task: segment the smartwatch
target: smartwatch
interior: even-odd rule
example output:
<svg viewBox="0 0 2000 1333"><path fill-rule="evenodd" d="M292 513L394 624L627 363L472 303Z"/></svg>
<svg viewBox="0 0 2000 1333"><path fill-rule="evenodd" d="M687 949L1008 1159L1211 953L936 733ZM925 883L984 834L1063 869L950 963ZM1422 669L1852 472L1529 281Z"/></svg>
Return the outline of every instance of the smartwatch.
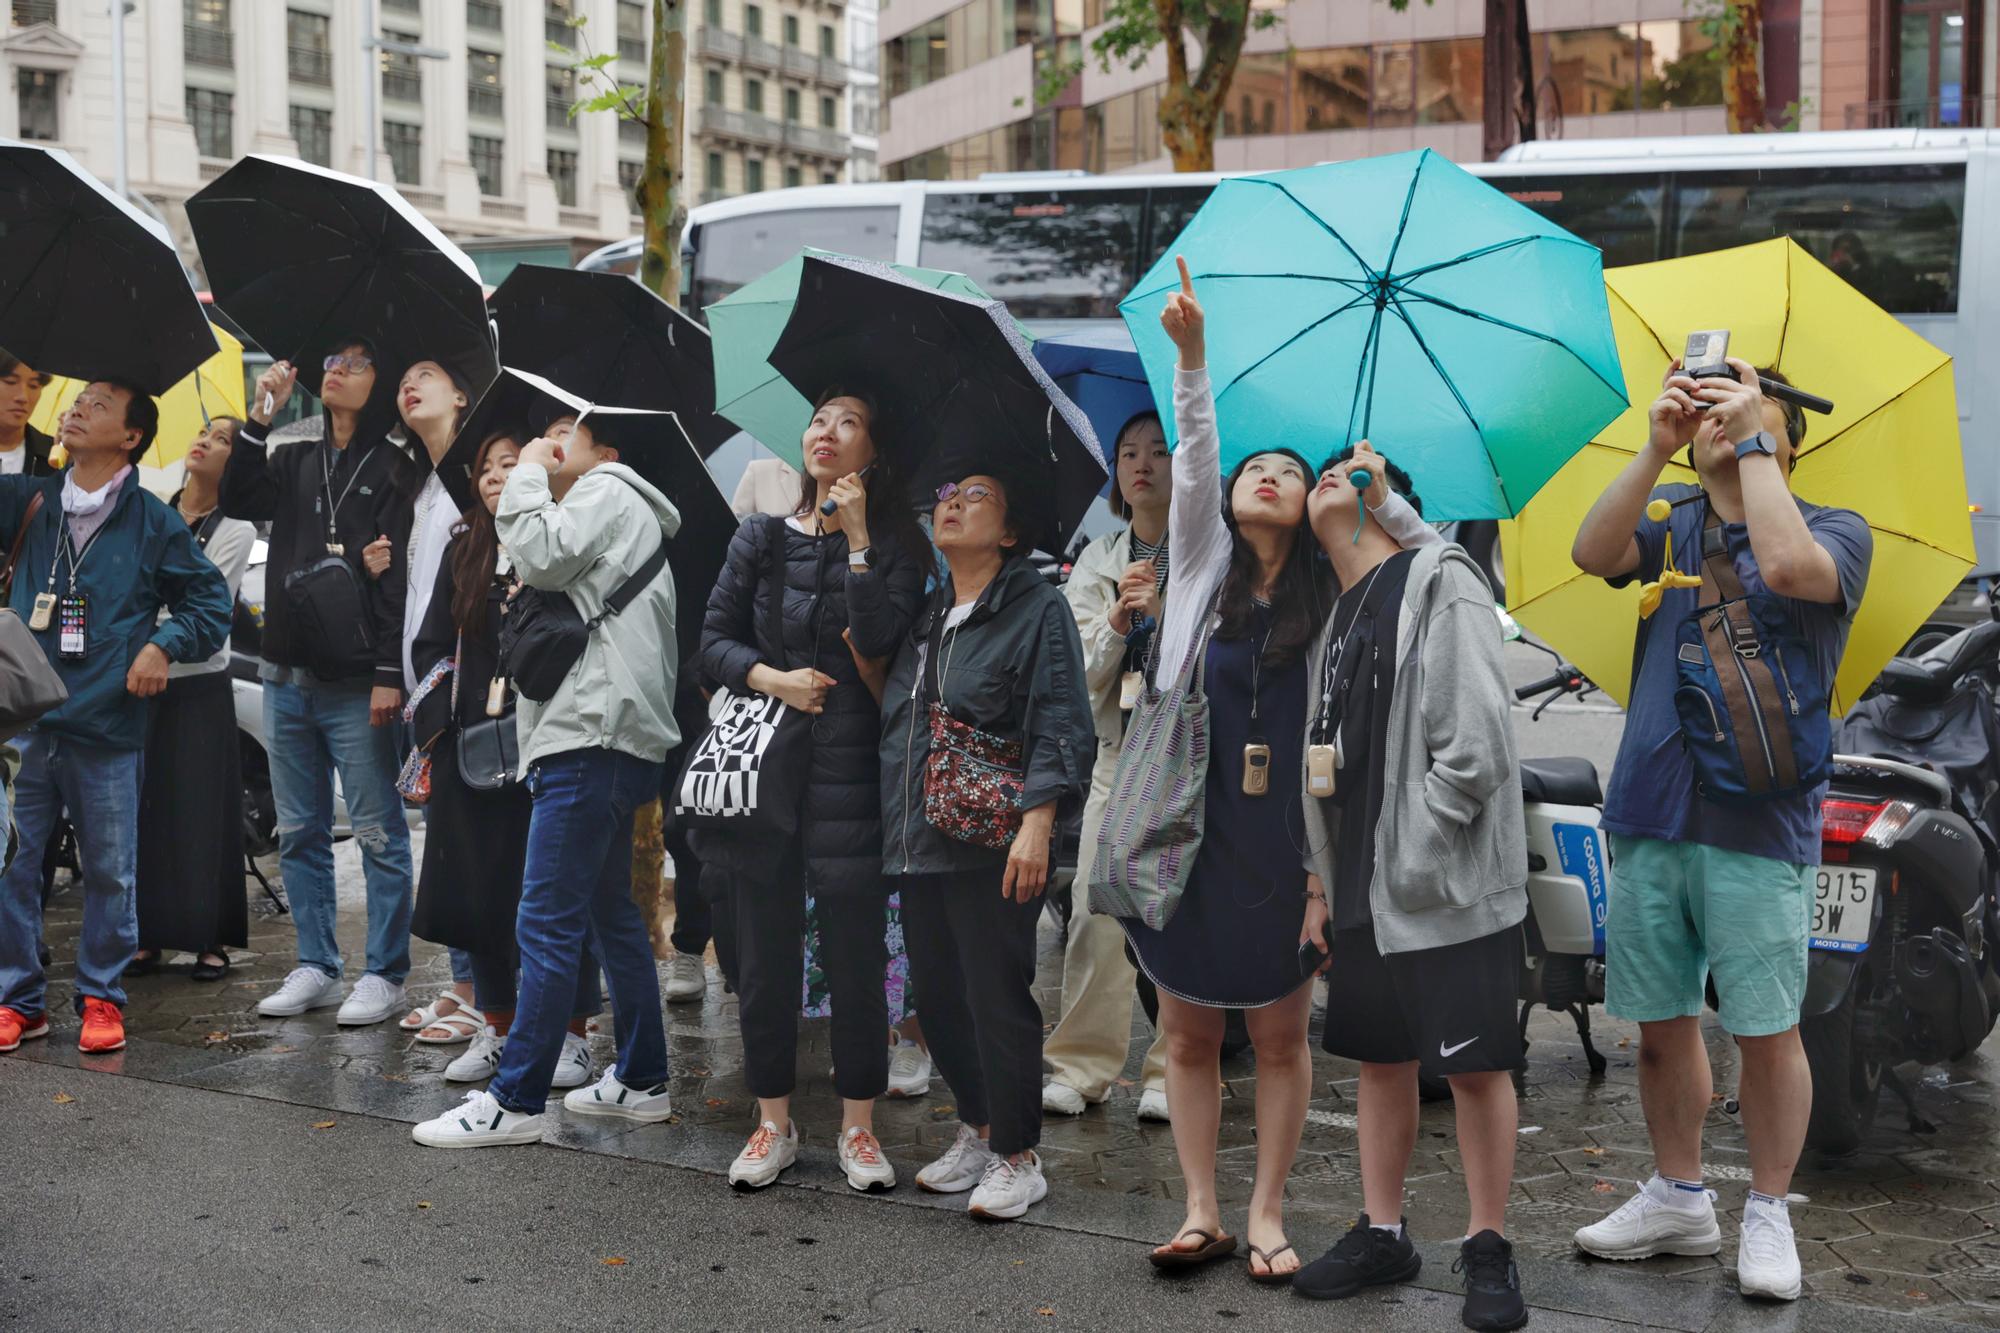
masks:
<svg viewBox="0 0 2000 1333"><path fill-rule="evenodd" d="M1769 432L1760 430L1753 436L1735 445L1736 456L1740 460L1754 452L1774 457L1777 451L1777 442Z"/></svg>
<svg viewBox="0 0 2000 1333"><path fill-rule="evenodd" d="M848 562L850 569L858 572L872 569L872 563L870 550L867 546L856 549L851 549L848 553Z"/></svg>

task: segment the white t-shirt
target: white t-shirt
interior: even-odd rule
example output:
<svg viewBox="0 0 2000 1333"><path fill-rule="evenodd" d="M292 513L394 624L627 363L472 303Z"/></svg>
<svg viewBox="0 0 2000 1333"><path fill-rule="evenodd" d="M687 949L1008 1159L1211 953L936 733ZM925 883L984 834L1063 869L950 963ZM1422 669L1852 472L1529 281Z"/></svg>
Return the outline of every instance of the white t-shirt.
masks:
<svg viewBox="0 0 2000 1333"><path fill-rule="evenodd" d="M25 441L11 450L0 451L0 475L18 475L25 472L28 456L28 451Z"/></svg>
<svg viewBox="0 0 2000 1333"><path fill-rule="evenodd" d="M417 498L408 556L408 574L402 636L402 656L406 692L413 692L417 683L412 657L413 641L430 604L442 559L459 515L440 477L434 471L426 480Z"/></svg>
<svg viewBox="0 0 2000 1333"><path fill-rule="evenodd" d="M970 616L977 605L976 601L954 606L947 614L945 621L945 629L955 629L963 624Z"/></svg>

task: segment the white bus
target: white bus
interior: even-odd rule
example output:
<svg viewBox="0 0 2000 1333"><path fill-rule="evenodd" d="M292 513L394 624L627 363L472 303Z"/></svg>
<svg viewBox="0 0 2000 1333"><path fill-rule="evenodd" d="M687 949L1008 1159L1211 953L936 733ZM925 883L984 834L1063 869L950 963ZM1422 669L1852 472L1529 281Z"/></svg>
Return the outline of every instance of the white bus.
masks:
<svg viewBox="0 0 2000 1333"><path fill-rule="evenodd" d="M1849 132L1541 142L1512 148L1501 161L1467 168L1604 250L1607 267L1700 253L1788 234L1911 327L1955 357L1963 445L1982 575L2000 574L2000 130L1877 130ZM1116 304L1177 234L1221 177L1213 174L1088 176L1076 172L993 175L976 181L901 182L803 187L723 200L693 209L683 242L690 309L710 305L807 246L967 273L1036 332L1117 318ZM579 266L632 271L639 244L634 239L602 248Z"/></svg>

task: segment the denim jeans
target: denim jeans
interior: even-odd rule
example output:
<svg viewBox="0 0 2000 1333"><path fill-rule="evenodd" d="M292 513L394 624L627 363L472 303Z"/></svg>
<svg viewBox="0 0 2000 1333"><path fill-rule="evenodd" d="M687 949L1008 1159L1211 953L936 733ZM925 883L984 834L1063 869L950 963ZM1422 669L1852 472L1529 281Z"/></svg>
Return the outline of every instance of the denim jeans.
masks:
<svg viewBox="0 0 2000 1333"><path fill-rule="evenodd" d="M409 972L409 931L413 902L412 856L400 794L395 789L399 727L372 727L368 693L307 683L266 681L263 687L265 737L279 835L281 874L295 924L299 962L339 978L343 964L335 933L336 907L333 854L334 776L337 770L350 825L363 858L368 920L366 971L400 984Z"/></svg>
<svg viewBox="0 0 2000 1333"><path fill-rule="evenodd" d="M490 1017L495 1013L513 1014L518 1001L519 956L516 948L510 948L502 952L472 952L467 955L473 972L476 1006ZM602 992L599 983L600 968L587 946L579 965L571 1019L588 1019L602 1010Z"/></svg>
<svg viewBox="0 0 2000 1333"><path fill-rule="evenodd" d="M37 730L15 740L23 760L13 797L19 841L14 861L0 881L0 1004L31 1017L44 1012L46 985L38 954L42 920L42 869L45 850L59 816L67 807L77 839L84 894L83 926L78 945L73 1003L80 1013L84 997L101 998L123 1008L127 998L120 977L138 947L136 904L137 824L144 751L96 747Z"/></svg>
<svg viewBox="0 0 2000 1333"><path fill-rule="evenodd" d="M526 777L533 804L517 936L521 962L521 987L510 1036L489 1091L504 1108L526 1114L542 1113L570 1017L588 942L603 967L612 1000L620 1082L646 1089L667 1080L669 1066L657 973L646 923L629 890L634 811L658 794L662 765L608 749L566 751L534 762Z"/></svg>

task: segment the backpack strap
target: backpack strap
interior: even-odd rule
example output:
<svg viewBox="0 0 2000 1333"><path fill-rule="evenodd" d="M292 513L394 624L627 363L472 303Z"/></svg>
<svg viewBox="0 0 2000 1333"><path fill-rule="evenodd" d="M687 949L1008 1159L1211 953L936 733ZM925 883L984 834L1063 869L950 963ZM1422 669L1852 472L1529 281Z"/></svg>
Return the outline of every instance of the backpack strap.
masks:
<svg viewBox="0 0 2000 1333"><path fill-rule="evenodd" d="M609 596L600 612L587 623L587 628L593 630L606 619L620 614L661 571L667 563L667 540L663 535L660 544L649 558Z"/></svg>
<svg viewBox="0 0 2000 1333"><path fill-rule="evenodd" d="M1701 540L1700 628L1736 736L1747 785L1753 793L1788 789L1797 785L1798 775L1784 692L1775 677L1725 539L1723 527L1712 506L1706 505Z"/></svg>
<svg viewBox="0 0 2000 1333"><path fill-rule="evenodd" d="M46 490L37 486L31 493L4 566L0 568L0 598L10 596L12 584L30 526L38 515L46 497Z"/></svg>

